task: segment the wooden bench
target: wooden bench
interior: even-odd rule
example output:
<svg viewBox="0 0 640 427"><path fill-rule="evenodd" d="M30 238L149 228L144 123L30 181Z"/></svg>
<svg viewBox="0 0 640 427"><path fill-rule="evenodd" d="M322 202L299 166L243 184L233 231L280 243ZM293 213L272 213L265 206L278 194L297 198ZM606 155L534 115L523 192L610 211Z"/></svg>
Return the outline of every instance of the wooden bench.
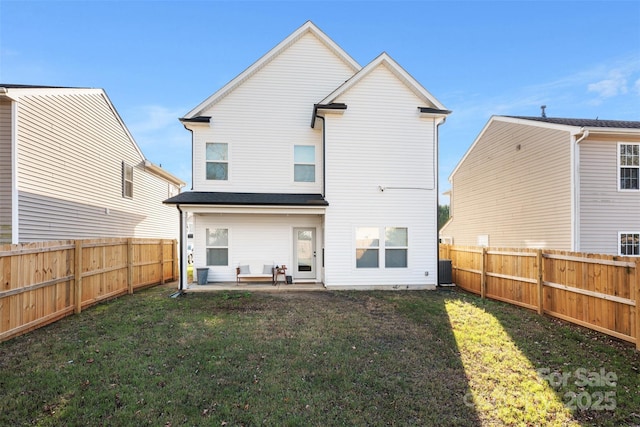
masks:
<svg viewBox="0 0 640 427"><path fill-rule="evenodd" d="M268 263L259 264L255 263L253 264L240 264L236 269L236 281L239 285L240 282L264 282L266 281L274 283L274 271L275 265Z"/></svg>

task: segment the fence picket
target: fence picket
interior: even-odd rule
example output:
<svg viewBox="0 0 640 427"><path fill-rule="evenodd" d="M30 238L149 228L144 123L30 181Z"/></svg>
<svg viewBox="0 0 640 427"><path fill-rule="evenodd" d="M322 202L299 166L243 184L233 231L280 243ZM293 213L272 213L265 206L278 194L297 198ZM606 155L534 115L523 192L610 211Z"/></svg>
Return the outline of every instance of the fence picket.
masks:
<svg viewBox="0 0 640 427"><path fill-rule="evenodd" d="M487 297L535 310L540 314L546 314L599 331L636 344L636 348L640 351L640 311L638 300L640 293L640 260L632 258L598 254L586 254L549 250L533 250L493 248L461 247L441 244L440 255L451 260L454 283L462 289Z"/></svg>
<svg viewBox="0 0 640 427"><path fill-rule="evenodd" d="M89 306L123 294L178 278L177 242L173 240L153 239L96 239L72 241L30 243L14 245L0 245L0 342L56 321L63 317L79 312ZM164 264L168 265L167 274L163 273Z"/></svg>

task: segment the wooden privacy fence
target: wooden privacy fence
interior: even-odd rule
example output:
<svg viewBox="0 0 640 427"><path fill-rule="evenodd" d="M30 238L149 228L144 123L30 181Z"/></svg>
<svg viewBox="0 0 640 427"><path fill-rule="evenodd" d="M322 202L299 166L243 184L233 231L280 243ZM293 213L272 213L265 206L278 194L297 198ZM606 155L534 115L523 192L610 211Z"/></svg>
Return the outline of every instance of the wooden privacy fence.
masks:
<svg viewBox="0 0 640 427"><path fill-rule="evenodd" d="M444 245L440 246L440 258L451 260L453 282L462 289L478 294L485 298L491 298L535 310L540 314L547 314L636 344L636 348L640 351L640 314L638 310L638 297L640 293L640 258L546 250L524 249L506 249Z"/></svg>
<svg viewBox="0 0 640 427"><path fill-rule="evenodd" d="M178 279L177 241L173 240L127 239L114 239L76 240L31 243L14 245L0 245L0 342L53 322L99 302L146 287Z"/></svg>

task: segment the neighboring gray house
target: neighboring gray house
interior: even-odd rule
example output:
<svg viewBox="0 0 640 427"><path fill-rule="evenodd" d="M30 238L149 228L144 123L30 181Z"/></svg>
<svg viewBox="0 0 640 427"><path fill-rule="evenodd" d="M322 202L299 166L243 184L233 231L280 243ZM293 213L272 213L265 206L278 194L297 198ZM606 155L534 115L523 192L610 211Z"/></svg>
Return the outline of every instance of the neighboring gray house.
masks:
<svg viewBox="0 0 640 427"><path fill-rule="evenodd" d="M193 215L194 267L208 267L210 281L236 281L236 268L247 265L253 274L269 274L270 265L288 266L286 273L296 282L316 282L334 289L424 289L436 287L438 267L437 220L437 167L438 127L450 112L385 52L362 67L311 22L307 22L231 81L180 119L193 136L193 190L166 200L179 208L185 224L187 215Z"/></svg>
<svg viewBox="0 0 640 427"><path fill-rule="evenodd" d="M640 122L590 119L493 116L486 125L450 176L451 219L440 231L441 241L458 245L482 245L496 247L546 248L582 252L640 256Z"/></svg>
<svg viewBox="0 0 640 427"><path fill-rule="evenodd" d="M162 203L166 198L177 194L185 183L146 159L103 90L87 88L65 88L0 84L0 243L18 243L38 241L106 237L133 237L179 239L179 225L174 210Z"/></svg>

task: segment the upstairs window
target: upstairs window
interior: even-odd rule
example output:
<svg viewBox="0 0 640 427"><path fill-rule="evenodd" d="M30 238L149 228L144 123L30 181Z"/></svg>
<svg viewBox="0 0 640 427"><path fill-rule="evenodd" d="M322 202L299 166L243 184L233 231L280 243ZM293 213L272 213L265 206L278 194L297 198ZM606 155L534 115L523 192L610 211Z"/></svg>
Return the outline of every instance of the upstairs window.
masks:
<svg viewBox="0 0 640 427"><path fill-rule="evenodd" d="M315 146L297 145L294 148L294 182L315 182Z"/></svg>
<svg viewBox="0 0 640 427"><path fill-rule="evenodd" d="M206 143L206 180L228 180L229 165L228 164L228 144L224 143Z"/></svg>
<svg viewBox="0 0 640 427"><path fill-rule="evenodd" d="M229 236L228 238L229 231L225 228L217 228L215 229L206 229L206 250L207 266L228 266Z"/></svg>
<svg viewBox="0 0 640 427"><path fill-rule="evenodd" d="M619 149L618 162L619 190L640 190L640 144L622 144L622 143L618 145Z"/></svg>
<svg viewBox="0 0 640 427"><path fill-rule="evenodd" d="M122 161L122 197L127 198L133 198L133 166L129 165Z"/></svg>
<svg viewBox="0 0 640 427"><path fill-rule="evenodd" d="M640 256L640 233L629 233L623 232L619 234L620 250L619 255L624 256Z"/></svg>

